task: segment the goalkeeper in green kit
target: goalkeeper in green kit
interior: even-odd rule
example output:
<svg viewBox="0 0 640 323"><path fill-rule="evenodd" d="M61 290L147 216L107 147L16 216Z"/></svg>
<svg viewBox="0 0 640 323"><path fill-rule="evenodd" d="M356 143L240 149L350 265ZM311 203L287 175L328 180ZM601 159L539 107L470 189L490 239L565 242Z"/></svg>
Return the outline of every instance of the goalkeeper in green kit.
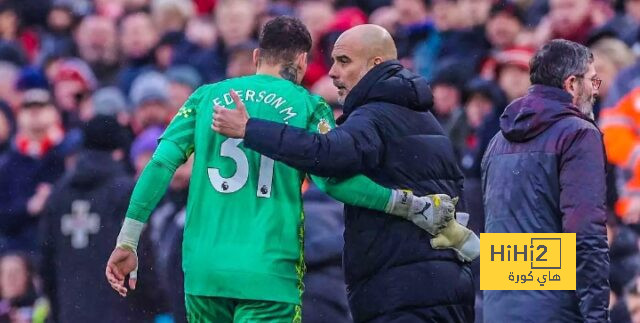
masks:
<svg viewBox="0 0 640 323"><path fill-rule="evenodd" d="M298 85L306 69L306 56L311 46L311 37L302 23L293 17L278 17L265 25L253 58L258 67L256 75L232 79L200 87L186 101L159 140L159 146L138 180L115 248L107 264L106 275L111 286L124 297L128 291L124 284L128 274L128 287L135 290L137 270L136 250L140 234L152 211L165 192L175 170L194 153L193 172L190 185L183 245L183 261L187 314L190 322L298 322L301 318L302 277L304 272L303 245L303 221L301 187L305 174L295 169L244 148L242 140L228 138L211 130L214 105L232 107L234 100L242 99L252 116L305 128L317 132L328 132L334 125L331 109L320 97L314 96ZM409 192L386 189L362 175L342 180L311 177L318 186L334 198L348 204L382 211L408 219L434 235L443 229L454 217L455 201L443 194L418 197ZM228 93L233 89L237 96Z"/></svg>

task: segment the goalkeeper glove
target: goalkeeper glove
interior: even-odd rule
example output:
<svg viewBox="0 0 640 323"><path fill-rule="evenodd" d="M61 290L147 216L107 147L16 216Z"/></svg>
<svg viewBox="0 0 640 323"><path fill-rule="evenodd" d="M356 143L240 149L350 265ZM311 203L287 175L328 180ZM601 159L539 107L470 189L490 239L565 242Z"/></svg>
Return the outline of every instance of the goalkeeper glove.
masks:
<svg viewBox="0 0 640 323"><path fill-rule="evenodd" d="M459 259L464 262L469 262L477 258L480 253L480 242L478 237L470 230L455 220L450 220L442 231L431 240L431 246L435 249L451 248L455 251ZM462 215L466 213L458 213Z"/></svg>
<svg viewBox="0 0 640 323"><path fill-rule="evenodd" d="M455 208L458 198L453 199L445 194L437 194L417 197L409 190L393 190L389 201L387 205L386 212L407 219L426 231L435 236L446 227L447 223L453 219L455 215Z"/></svg>

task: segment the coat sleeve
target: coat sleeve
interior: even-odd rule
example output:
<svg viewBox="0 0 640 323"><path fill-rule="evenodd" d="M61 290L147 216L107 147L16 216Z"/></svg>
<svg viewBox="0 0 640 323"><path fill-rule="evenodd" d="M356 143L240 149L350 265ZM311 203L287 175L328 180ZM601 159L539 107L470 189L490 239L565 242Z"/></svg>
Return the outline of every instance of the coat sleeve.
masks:
<svg viewBox="0 0 640 323"><path fill-rule="evenodd" d="M609 290L609 249L607 244L605 203L606 197L605 158L601 135L597 129L593 128L579 130L567 137L560 158L560 206L563 217L563 230L567 233L576 233L576 260L577 280L576 293L580 301L580 310L585 322L605 322L608 318Z"/></svg>
<svg viewBox="0 0 640 323"><path fill-rule="evenodd" d="M244 142L245 147L252 149L268 157L285 163L290 166L313 175L328 177L349 177L376 167L380 162L383 146L382 140L378 129L370 114L359 110L350 115L343 125L324 134L312 133L304 129L269 121L251 118L247 124Z"/></svg>

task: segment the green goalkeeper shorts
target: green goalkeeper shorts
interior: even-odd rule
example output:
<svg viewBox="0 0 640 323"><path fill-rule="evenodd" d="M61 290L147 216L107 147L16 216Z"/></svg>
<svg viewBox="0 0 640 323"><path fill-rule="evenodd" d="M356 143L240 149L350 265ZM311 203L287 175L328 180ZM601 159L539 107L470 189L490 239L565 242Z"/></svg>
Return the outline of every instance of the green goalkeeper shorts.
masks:
<svg viewBox="0 0 640 323"><path fill-rule="evenodd" d="M298 305L287 303L267 301L249 300L191 295L185 294L185 301L187 318L190 323L247 323L252 322L297 323L301 323L301 307Z"/></svg>

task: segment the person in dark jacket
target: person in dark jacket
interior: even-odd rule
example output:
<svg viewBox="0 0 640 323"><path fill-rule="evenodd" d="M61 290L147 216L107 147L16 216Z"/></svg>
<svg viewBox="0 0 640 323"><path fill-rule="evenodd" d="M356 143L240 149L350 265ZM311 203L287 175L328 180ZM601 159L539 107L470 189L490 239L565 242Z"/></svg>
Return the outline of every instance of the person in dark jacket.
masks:
<svg viewBox="0 0 640 323"><path fill-rule="evenodd" d="M37 244L33 238L37 231L37 224L45 202L51 191L51 186L64 172L64 159L77 145L76 141L69 132L65 133L61 125L59 113L53 105L49 91L41 89L31 89L24 92L21 106L16 116L17 126L16 134L12 138L8 150L0 156L0 252L15 250L19 250L34 254L38 248Z"/></svg>
<svg viewBox="0 0 640 323"><path fill-rule="evenodd" d="M409 189L417 195L443 193L453 197L462 196L463 176L457 165L452 145L433 115L428 111L432 103L432 96L426 80L404 68L396 59L397 55L392 38L384 28L374 25L361 25L344 32L336 42L332 55L335 62L329 74L337 87L340 100L344 105L344 113L337 121L343 125L323 135L308 133L302 129L264 120L240 118L239 125L223 125L219 129L232 129L232 133L221 132L230 136L244 137L244 146L311 174L330 177L346 177L360 173L387 187ZM433 236L407 221L386 216L376 211L346 205L345 210L345 243L343 259L350 308L355 322L423 321L458 322L473 322L474 292L471 271L467 264L458 260L453 250L437 250L431 246ZM216 117L242 114L241 109L229 110L216 109Z"/></svg>
<svg viewBox="0 0 640 323"><path fill-rule="evenodd" d="M84 126L84 148L78 153L76 168L67 172L56 185L47 203L41 226L42 272L46 293L52 301L52 313L56 322L152 322L162 303L158 298L157 282L150 268L139 268L147 273L140 277L148 281L137 283L141 293L132 294L133 299L123 299L107 286L95 283L103 274L104 259L109 255L115 242L113 238L119 231L134 183L132 178L126 173L120 149L125 139L123 130L113 117L97 116ZM139 253L145 264L152 264L149 242L144 244L148 246Z"/></svg>
<svg viewBox="0 0 640 323"><path fill-rule="evenodd" d="M485 231L492 233L576 233L576 261L577 271L575 291L484 291L484 322L520 322L533 320L540 322L603 322L608 320L609 289L609 249L607 244L605 202L606 193L605 174L605 156L601 133L592 119L592 108L600 83L593 64L593 56L587 47L565 40L553 40L538 50L531 62L531 87L525 96L514 101L505 110L500 119L500 131L490 143L482 164L484 200L486 218Z"/></svg>

